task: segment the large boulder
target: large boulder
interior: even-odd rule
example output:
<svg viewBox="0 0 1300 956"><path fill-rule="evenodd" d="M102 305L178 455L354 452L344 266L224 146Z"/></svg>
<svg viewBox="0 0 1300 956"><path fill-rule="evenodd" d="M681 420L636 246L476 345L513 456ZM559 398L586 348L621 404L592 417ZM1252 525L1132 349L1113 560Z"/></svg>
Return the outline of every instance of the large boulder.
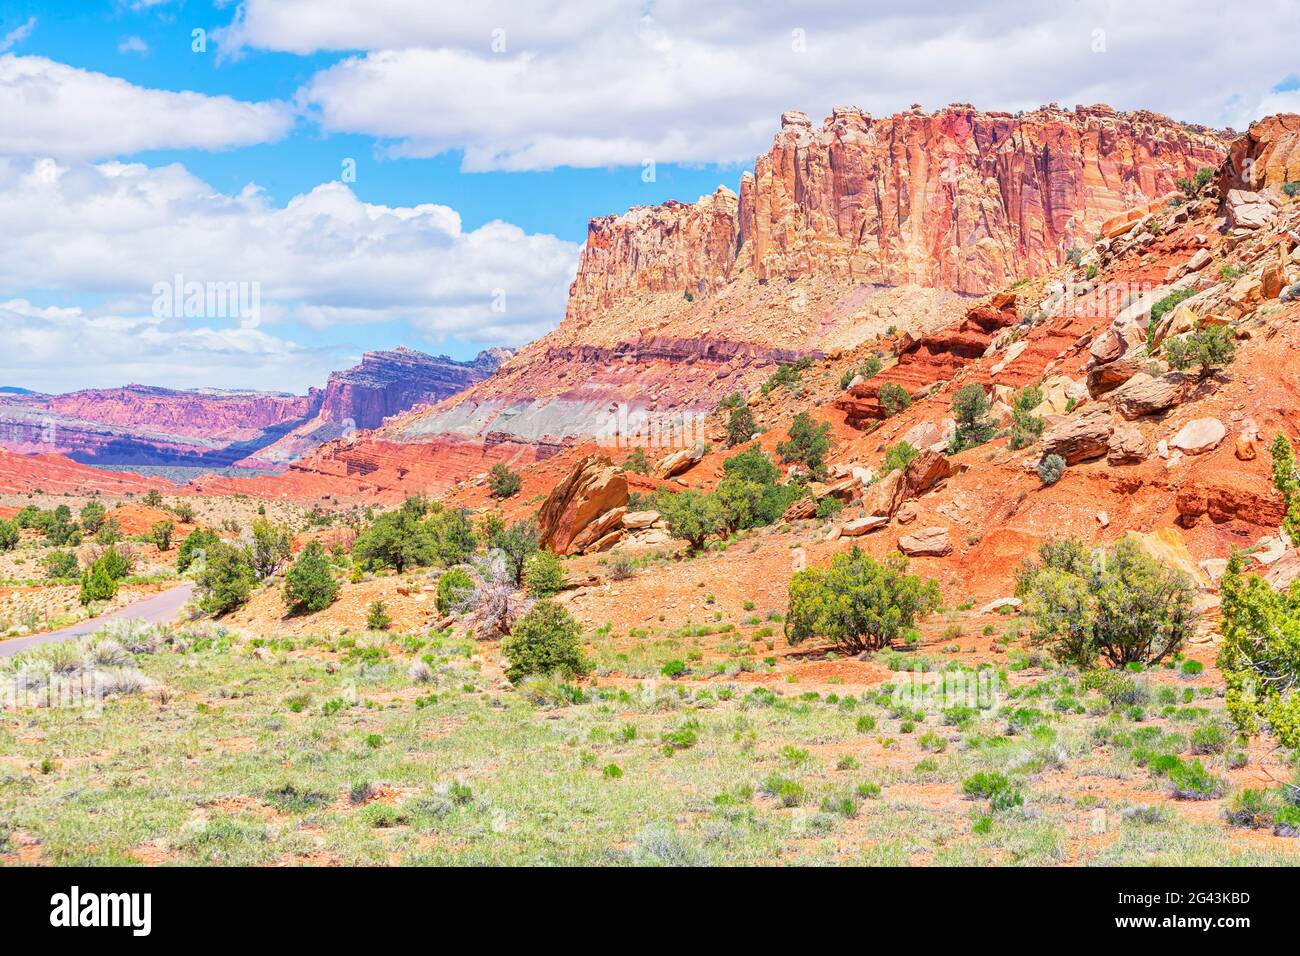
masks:
<svg viewBox="0 0 1300 956"><path fill-rule="evenodd" d="M902 435L900 440L921 451L929 450L942 451L949 447L956 431L956 422L949 417L937 422L924 421L915 425Z"/></svg>
<svg viewBox="0 0 1300 956"><path fill-rule="evenodd" d="M1269 200L1262 194L1239 189L1230 189L1226 203L1227 222L1231 228L1258 229L1268 226L1276 216L1277 210Z"/></svg>
<svg viewBox="0 0 1300 956"><path fill-rule="evenodd" d="M839 530L841 536L852 537L861 536L888 524L889 517L881 515L871 515L866 517L855 519L844 523Z"/></svg>
<svg viewBox="0 0 1300 956"><path fill-rule="evenodd" d="M907 556L944 556L951 553L952 545L948 529L944 527L930 527L902 536L898 542L898 549Z"/></svg>
<svg viewBox="0 0 1300 956"><path fill-rule="evenodd" d="M639 530L652 527L661 520L660 512L653 510L644 511L626 512L622 518L623 527L630 530Z"/></svg>
<svg viewBox="0 0 1300 956"><path fill-rule="evenodd" d="M1221 443L1226 435L1226 427L1216 418L1202 418L1190 421L1176 434L1169 444L1189 455L1198 455L1211 451Z"/></svg>
<svg viewBox="0 0 1300 956"><path fill-rule="evenodd" d="M705 453L705 447L701 444L697 444L692 447L676 451L659 460L654 469L654 476L661 479L668 479L684 473L701 461Z"/></svg>
<svg viewBox="0 0 1300 956"><path fill-rule="evenodd" d="M578 461L565 479L553 489L539 509L538 516L540 546L559 554L575 553L610 531L616 523L620 528L629 497L626 474L603 456L589 455ZM593 522L615 509L619 509L615 521L599 524L591 536L582 534Z"/></svg>
<svg viewBox="0 0 1300 956"><path fill-rule="evenodd" d="M1107 454L1111 436L1114 430L1109 409L1099 406L1077 411L1042 435L1042 456L1059 455L1070 465Z"/></svg>
<svg viewBox="0 0 1300 956"><path fill-rule="evenodd" d="M1090 369L1087 376L1087 388L1091 397L1097 398L1114 390L1142 371L1143 363L1135 359L1122 358Z"/></svg>
<svg viewBox="0 0 1300 956"><path fill-rule="evenodd" d="M1110 393L1109 400L1125 419L1131 420L1165 411L1184 400L1194 384L1194 380L1183 373L1168 373L1156 378L1142 371Z"/></svg>

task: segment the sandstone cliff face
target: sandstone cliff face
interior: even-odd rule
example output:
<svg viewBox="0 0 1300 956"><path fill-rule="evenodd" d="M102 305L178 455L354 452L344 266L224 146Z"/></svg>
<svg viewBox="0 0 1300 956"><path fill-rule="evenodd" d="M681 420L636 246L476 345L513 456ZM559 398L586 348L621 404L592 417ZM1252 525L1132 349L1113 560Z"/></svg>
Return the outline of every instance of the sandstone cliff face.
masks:
<svg viewBox="0 0 1300 956"><path fill-rule="evenodd" d="M932 114L917 109L877 120L852 107L837 107L818 131L803 112L786 112L770 150L741 179L739 200L726 187L690 206L676 201L591 221L565 321L588 324L623 299L658 291L702 296L745 273L761 280L837 276L873 284L942 287L969 294L986 294L1017 278L1042 275L1062 263L1071 247L1089 247L1101 222L1136 205L1162 197L1202 166L1217 166L1224 156L1224 144L1211 132L1187 127L1151 112L1119 113L1102 105L1065 110L1049 106L1018 117L957 104Z"/></svg>
<svg viewBox="0 0 1300 956"><path fill-rule="evenodd" d="M319 397L315 390L305 396L255 392L225 392L214 390L181 390L135 385L115 389L93 389L52 396L40 404L42 408L57 415L110 425L146 426L163 432L214 439L245 439L271 426L294 421L314 412Z"/></svg>
<svg viewBox="0 0 1300 956"><path fill-rule="evenodd" d="M1169 193L1178 178L1220 161L1223 149L1216 138L1148 112L1120 114L1103 105L1067 111L1048 107L1020 117L955 105L932 115L916 110L877 120L853 108L837 108L818 131L803 113L786 113L771 150L757 159L755 171L742 180L740 207L741 256L760 278L795 277L821 270L883 284L940 286L975 294L987 293L1016 278L1041 275L1063 262L1071 246L1087 248L1101 222L1137 203Z"/></svg>
<svg viewBox="0 0 1300 956"><path fill-rule="evenodd" d="M1254 123L1247 132L1233 142L1229 152L1228 161L1220 172L1220 193L1226 197L1230 189L1244 189L1254 192L1269 191L1277 195L1286 183L1300 181L1300 114L1277 114Z"/></svg>

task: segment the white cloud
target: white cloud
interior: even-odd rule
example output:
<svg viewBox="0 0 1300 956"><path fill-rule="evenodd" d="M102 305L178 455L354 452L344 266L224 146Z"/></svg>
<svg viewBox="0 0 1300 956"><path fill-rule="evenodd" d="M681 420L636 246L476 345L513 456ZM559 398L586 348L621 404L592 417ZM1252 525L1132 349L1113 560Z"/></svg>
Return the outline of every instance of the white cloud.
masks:
<svg viewBox="0 0 1300 956"><path fill-rule="evenodd" d="M0 37L0 53L4 53L25 40L33 33L38 21L34 16L28 18L24 23L6 33Z"/></svg>
<svg viewBox="0 0 1300 956"><path fill-rule="evenodd" d="M260 330L234 327L191 327L176 321L112 313L92 314L80 308L40 307L24 299L0 300L0 333L7 344L0 358L0 383L51 392L139 383L179 388L218 384L222 387L304 392L308 386L321 384L330 371L352 361L334 350L306 348Z"/></svg>
<svg viewBox="0 0 1300 956"><path fill-rule="evenodd" d="M212 150L278 140L293 126L293 110L285 104L272 102L244 102L229 97L143 88L116 77L72 67L42 57L7 54L0 57L0 155L53 156L63 159L81 160L123 155L154 148L188 148Z"/></svg>
<svg viewBox="0 0 1300 956"><path fill-rule="evenodd" d="M257 284L263 327L291 321L321 328L405 320L433 338L450 336L471 341L521 344L557 325L576 266L578 245L497 221L466 231L456 211L437 204L395 207L363 203L344 183L326 183L279 206L251 184L234 196L217 192L177 164L154 169L140 164L61 165L53 160L0 160L0 289L42 290L109 297L127 313L150 314L154 286L181 274L186 282Z"/></svg>
<svg viewBox="0 0 1300 956"><path fill-rule="evenodd" d="M770 0L741 5L721 0L608 0L554 4L497 0L473 4L433 4L423 0L248 0L221 39L227 48L251 47L303 54L319 50L364 51L319 72L299 92L299 105L313 113L327 132L363 133L382 139L393 155L424 156L462 149L467 170L508 170L669 162L748 161L769 142L780 111L803 108L817 120L838 103L855 104L881 116L919 102L931 109L959 100L987 109L1025 110L1045 103L1108 102L1119 109L1156 109L1177 118L1241 128L1273 105L1267 91L1294 68L1294 30L1255 30L1247 44L1222 41L1240 32L1239 12L1218 0L1143 5L1084 0L1062 5L1016 0L978 4L940 0L869 4L817 3L797 8ZM1297 21L1298 0L1277 0L1267 16L1278 25ZM504 51L493 51L493 37L506 41Z"/></svg>
<svg viewBox="0 0 1300 956"><path fill-rule="evenodd" d="M147 54L150 49L146 41L138 36L132 35L123 38L119 43L117 47L118 52L124 54L135 53L142 54Z"/></svg>

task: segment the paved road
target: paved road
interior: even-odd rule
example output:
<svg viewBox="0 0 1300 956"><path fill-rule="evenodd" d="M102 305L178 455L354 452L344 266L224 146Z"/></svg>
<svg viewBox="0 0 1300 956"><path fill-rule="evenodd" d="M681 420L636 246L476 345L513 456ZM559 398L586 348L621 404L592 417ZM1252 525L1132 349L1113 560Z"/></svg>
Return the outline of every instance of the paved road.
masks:
<svg viewBox="0 0 1300 956"><path fill-rule="evenodd" d="M170 624L194 591L194 583L188 581L147 599L133 603L113 612L80 622L59 630L0 641L0 657L7 657L40 645L73 638L94 632L110 620L117 619L139 619L155 623Z"/></svg>

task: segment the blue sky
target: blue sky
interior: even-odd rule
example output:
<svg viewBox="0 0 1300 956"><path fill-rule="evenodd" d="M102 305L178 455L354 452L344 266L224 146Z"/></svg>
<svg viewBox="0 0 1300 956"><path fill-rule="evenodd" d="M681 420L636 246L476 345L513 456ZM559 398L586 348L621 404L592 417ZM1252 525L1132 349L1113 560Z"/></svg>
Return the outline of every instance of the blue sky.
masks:
<svg viewBox="0 0 1300 956"><path fill-rule="evenodd" d="M1188 0L1157 11L1101 0L987 3L917 0L901 12L893 3L816 3L802 9L766 0L741 5L710 0L479 0L472 4L403 0L81 0L3 0L0 11L0 326L14 346L0 364L0 383L53 391L137 381L178 386L257 387L301 391L369 349L405 344L466 359L490 344L521 345L558 324L588 218L674 198L690 201L738 178L770 141L783 109L804 109L817 120L839 102L881 113L967 101L988 109L1029 109L1048 101L1156 109L1180 119L1242 127L1254 117L1300 104L1294 65L1296 2L1275 1L1269 28L1245 43L1219 42L1237 29L1231 4ZM159 316L157 287L179 273L188 282L256 284L260 305L256 319L217 312ZM206 49L192 50L195 29L205 30Z"/></svg>

